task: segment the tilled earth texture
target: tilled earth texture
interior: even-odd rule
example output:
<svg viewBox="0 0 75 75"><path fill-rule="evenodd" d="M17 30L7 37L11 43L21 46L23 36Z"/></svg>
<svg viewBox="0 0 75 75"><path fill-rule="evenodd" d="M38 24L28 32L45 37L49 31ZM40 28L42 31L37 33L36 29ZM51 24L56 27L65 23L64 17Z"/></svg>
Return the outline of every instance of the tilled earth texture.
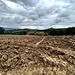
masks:
<svg viewBox="0 0 75 75"><path fill-rule="evenodd" d="M18 35L0 35L0 75L75 75L75 36L31 36L25 35L27 36L22 35L24 36Z"/></svg>

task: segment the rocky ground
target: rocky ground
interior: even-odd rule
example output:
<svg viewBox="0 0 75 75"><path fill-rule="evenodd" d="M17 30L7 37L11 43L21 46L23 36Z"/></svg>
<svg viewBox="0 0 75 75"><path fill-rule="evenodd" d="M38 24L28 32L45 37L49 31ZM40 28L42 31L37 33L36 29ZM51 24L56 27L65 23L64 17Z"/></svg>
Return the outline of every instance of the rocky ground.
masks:
<svg viewBox="0 0 75 75"><path fill-rule="evenodd" d="M31 36L25 35L27 36L21 35L0 35L0 75L75 75L75 36Z"/></svg>

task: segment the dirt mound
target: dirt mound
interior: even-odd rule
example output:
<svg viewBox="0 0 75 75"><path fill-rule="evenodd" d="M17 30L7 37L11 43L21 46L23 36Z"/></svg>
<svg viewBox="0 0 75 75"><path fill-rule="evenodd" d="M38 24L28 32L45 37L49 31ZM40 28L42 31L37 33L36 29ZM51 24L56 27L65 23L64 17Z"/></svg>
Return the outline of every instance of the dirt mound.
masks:
<svg viewBox="0 0 75 75"><path fill-rule="evenodd" d="M75 36L25 36L15 35L17 36L13 35L0 35L0 75L75 75Z"/></svg>

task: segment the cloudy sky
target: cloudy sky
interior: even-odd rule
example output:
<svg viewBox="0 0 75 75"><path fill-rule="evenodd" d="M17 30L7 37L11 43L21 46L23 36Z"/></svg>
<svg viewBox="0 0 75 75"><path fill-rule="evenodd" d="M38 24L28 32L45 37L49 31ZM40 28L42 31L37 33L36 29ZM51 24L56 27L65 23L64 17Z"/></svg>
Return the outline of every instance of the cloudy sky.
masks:
<svg viewBox="0 0 75 75"><path fill-rule="evenodd" d="M0 0L0 27L9 28L22 28L20 29L24 28L39 29L55 28L62 28L75 26L75 0Z"/></svg>

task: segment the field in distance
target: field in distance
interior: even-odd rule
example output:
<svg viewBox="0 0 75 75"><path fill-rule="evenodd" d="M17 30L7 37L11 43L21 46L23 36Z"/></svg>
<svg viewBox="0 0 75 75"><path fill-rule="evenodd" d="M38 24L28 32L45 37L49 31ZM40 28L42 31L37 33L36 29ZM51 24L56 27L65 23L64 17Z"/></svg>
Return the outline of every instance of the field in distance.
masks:
<svg viewBox="0 0 75 75"><path fill-rule="evenodd" d="M22 35L0 35L0 75L75 75L75 35L71 36L38 36Z"/></svg>

